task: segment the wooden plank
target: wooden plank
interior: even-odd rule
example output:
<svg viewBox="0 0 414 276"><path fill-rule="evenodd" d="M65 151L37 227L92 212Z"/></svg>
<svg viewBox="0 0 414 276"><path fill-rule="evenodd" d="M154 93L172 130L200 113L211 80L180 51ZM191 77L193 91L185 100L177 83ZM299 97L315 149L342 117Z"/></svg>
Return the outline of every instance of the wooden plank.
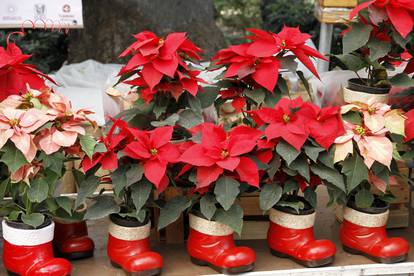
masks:
<svg viewBox="0 0 414 276"><path fill-rule="evenodd" d="M357 6L358 5L358 1L356 0L319 0L319 4L324 7L339 7L352 8Z"/></svg>
<svg viewBox="0 0 414 276"><path fill-rule="evenodd" d="M237 240L249 240L266 239L267 237L267 232L269 225L269 221L246 221L246 219L243 223L243 227L241 236L235 235L234 234L234 238Z"/></svg>
<svg viewBox="0 0 414 276"><path fill-rule="evenodd" d="M264 212L260 209L259 200L259 196L257 195L252 195L250 196L243 196L238 199L238 204L243 208L244 212L244 216L262 216Z"/></svg>
<svg viewBox="0 0 414 276"><path fill-rule="evenodd" d="M349 19L349 15L352 9L346 8L329 8L323 7L318 4L316 5L315 6L315 17L321 22L329 24L335 24L344 23L348 21Z"/></svg>
<svg viewBox="0 0 414 276"><path fill-rule="evenodd" d="M165 228L165 237L166 243L172 244L176 244L183 243L184 241L184 222L183 215L179 215L181 216L176 221ZM165 191L164 195L166 200L170 200L176 196L183 195L183 193L182 189L177 188L173 187L168 187Z"/></svg>

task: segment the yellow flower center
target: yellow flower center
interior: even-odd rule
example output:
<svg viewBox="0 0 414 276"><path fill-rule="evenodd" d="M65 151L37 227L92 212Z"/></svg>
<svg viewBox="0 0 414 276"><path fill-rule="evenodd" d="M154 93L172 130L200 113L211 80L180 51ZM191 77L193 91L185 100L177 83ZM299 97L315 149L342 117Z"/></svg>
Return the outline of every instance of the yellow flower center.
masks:
<svg viewBox="0 0 414 276"><path fill-rule="evenodd" d="M369 107L368 110L369 113L371 114L375 113L376 109L375 111L375 108Z"/></svg>
<svg viewBox="0 0 414 276"><path fill-rule="evenodd" d="M287 123L289 122L291 118L290 117L289 115L285 114L284 113L283 117L282 117L284 122Z"/></svg>
<svg viewBox="0 0 414 276"><path fill-rule="evenodd" d="M282 40L281 44L283 48L284 47L286 46L286 40Z"/></svg>
<svg viewBox="0 0 414 276"><path fill-rule="evenodd" d="M9 124L12 126L17 126L19 124L19 120L17 119L11 119L10 121L9 119Z"/></svg>
<svg viewBox="0 0 414 276"><path fill-rule="evenodd" d="M355 129L356 134L361 135L359 136L364 136L365 134L365 129L361 126L357 126Z"/></svg>
<svg viewBox="0 0 414 276"><path fill-rule="evenodd" d="M164 44L165 40L162 38L160 38L158 42L158 45L160 45Z"/></svg>
<svg viewBox="0 0 414 276"><path fill-rule="evenodd" d="M229 152L227 150L223 149L222 148L221 153L222 158L226 158L229 154Z"/></svg>
<svg viewBox="0 0 414 276"><path fill-rule="evenodd" d="M158 151L156 148L152 148L151 150L150 148L150 154L153 156L157 155Z"/></svg>

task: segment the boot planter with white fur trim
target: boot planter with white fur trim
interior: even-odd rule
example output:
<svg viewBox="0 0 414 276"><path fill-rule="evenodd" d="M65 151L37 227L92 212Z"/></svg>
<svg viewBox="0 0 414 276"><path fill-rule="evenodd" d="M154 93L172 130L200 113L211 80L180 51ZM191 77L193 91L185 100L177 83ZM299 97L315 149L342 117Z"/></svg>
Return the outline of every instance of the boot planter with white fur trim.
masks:
<svg viewBox="0 0 414 276"><path fill-rule="evenodd" d="M256 259L255 251L247 247L236 247L233 237L233 230L228 226L215 221L211 221L193 214L189 214L190 231L187 243L187 250L192 262L197 265L208 266L221 273L226 274L237 274L253 270Z"/></svg>
<svg viewBox="0 0 414 276"><path fill-rule="evenodd" d="M94 243L92 239L88 236L88 231L86 221L77 221L65 220L57 218L54 218L55 224L55 233L53 243L55 249L56 255L64 258L70 260L82 259L92 257L94 250Z"/></svg>
<svg viewBox="0 0 414 276"><path fill-rule="evenodd" d="M344 251L353 254L363 255L374 261L382 263L393 263L405 261L409 250L409 246L406 240L399 238L388 238L386 232L386 225L389 213L388 206L384 202L384 207L358 208L351 203L345 208L344 215L344 219L341 226L340 233L340 237Z"/></svg>
<svg viewBox="0 0 414 276"><path fill-rule="evenodd" d="M116 214L110 214L110 220L107 253L112 265L116 267L121 268L129 275L151 276L160 274L163 266L163 260L161 255L151 250L150 245L150 238L151 223L148 217L145 222L141 223L136 220L128 220Z"/></svg>
<svg viewBox="0 0 414 276"><path fill-rule="evenodd" d="M59 276L70 275L72 269L71 265L67 260L59 258L55 258L53 254L53 247L52 243L54 232L54 228L55 224L50 219L46 219L45 223L36 230L20 222L12 222L3 220L2 226L4 242L3 261L5 267L9 275L34 276L32 275L41 276Z"/></svg>
<svg viewBox="0 0 414 276"><path fill-rule="evenodd" d="M313 228L315 220L315 210L311 207L300 211L299 215L293 208L276 206L270 210L269 220L270 218L267 240L272 254L278 257L289 258L302 265L308 267L318 267L327 265L333 262L336 251L336 246L330 240L315 240L314 235Z"/></svg>
<svg viewBox="0 0 414 276"><path fill-rule="evenodd" d="M389 92L392 87L371 87L364 84L362 82L360 79L350 79L348 82L348 87L343 87L343 97L345 102L348 103L356 102L367 103L370 99L375 98L375 102L384 103L388 103L389 99Z"/></svg>

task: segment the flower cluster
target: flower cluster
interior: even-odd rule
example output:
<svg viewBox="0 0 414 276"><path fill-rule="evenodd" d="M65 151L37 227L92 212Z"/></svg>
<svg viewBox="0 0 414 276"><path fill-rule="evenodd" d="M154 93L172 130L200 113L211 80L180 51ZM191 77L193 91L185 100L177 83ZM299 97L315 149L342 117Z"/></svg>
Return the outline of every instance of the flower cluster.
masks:
<svg viewBox="0 0 414 276"><path fill-rule="evenodd" d="M140 96L148 103L153 101L154 95L159 92L164 93L170 93L177 100L185 90L195 96L200 89L199 83L204 81L198 77L201 71L192 69L188 62L201 60L199 54L202 50L194 45L187 37L186 33L171 33L164 38L160 37L149 31L144 31L135 35L136 42L130 45L125 51L121 53L120 57L132 56L126 65L120 70L119 74L124 80L136 75L135 79L123 81L126 83L140 88Z"/></svg>
<svg viewBox="0 0 414 276"><path fill-rule="evenodd" d="M45 87L45 79L46 79L54 83L54 81L46 75L37 70L34 65L23 63L32 56L30 55L26 55L13 43L9 43L6 48L0 47L0 100L4 100L10 95L27 92L27 85L34 89L41 89Z"/></svg>
<svg viewBox="0 0 414 276"><path fill-rule="evenodd" d="M405 39L412 30L413 30L414 26L414 2L409 0L372 0L363 3L358 6L351 12L350 17L352 19L362 10L369 8L370 13L371 21L379 23L379 21L389 21L391 24L398 32Z"/></svg>

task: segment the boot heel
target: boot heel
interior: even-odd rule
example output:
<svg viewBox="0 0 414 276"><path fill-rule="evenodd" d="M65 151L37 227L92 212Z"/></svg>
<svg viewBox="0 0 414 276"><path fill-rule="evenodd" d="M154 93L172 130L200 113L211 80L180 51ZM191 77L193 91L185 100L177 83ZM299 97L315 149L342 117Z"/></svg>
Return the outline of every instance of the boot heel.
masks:
<svg viewBox="0 0 414 276"><path fill-rule="evenodd" d="M192 263L200 266L208 266L208 263L199 259L193 258L195 257L190 257Z"/></svg>
<svg viewBox="0 0 414 276"><path fill-rule="evenodd" d="M344 245L342 245L343 250L348 253L350 254L357 255L361 255L361 251L360 253L358 250L348 247Z"/></svg>
<svg viewBox="0 0 414 276"><path fill-rule="evenodd" d="M272 249L270 249L271 254L277 257L284 258L289 258L289 256L285 254Z"/></svg>

